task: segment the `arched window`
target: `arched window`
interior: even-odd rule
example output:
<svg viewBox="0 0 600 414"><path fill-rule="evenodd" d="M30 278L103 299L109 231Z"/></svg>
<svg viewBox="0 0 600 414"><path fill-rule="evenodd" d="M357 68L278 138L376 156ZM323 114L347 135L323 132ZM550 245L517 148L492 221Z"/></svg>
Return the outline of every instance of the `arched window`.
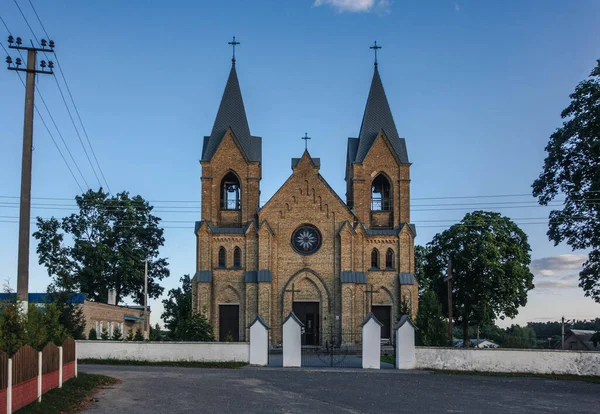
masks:
<svg viewBox="0 0 600 414"><path fill-rule="evenodd" d="M239 247L235 247L234 252L233 264L234 268L240 268L241 266L241 250Z"/></svg>
<svg viewBox="0 0 600 414"><path fill-rule="evenodd" d="M388 211L392 210L391 186L389 181L384 174L379 174L372 182L372 200L371 211Z"/></svg>
<svg viewBox="0 0 600 414"><path fill-rule="evenodd" d="M226 250L224 247L220 247L218 254L218 267L221 268L225 268L226 266Z"/></svg>
<svg viewBox="0 0 600 414"><path fill-rule="evenodd" d="M241 210L241 194L240 183L238 177L232 172L227 173L221 183L221 209L226 210Z"/></svg>
<svg viewBox="0 0 600 414"><path fill-rule="evenodd" d="M394 267L393 257L394 255L393 250L390 248L389 247L386 253L385 263L386 265L386 269L393 269Z"/></svg>
<svg viewBox="0 0 600 414"><path fill-rule="evenodd" d="M379 252L375 247L372 251L371 258L371 268L378 269L379 267Z"/></svg>

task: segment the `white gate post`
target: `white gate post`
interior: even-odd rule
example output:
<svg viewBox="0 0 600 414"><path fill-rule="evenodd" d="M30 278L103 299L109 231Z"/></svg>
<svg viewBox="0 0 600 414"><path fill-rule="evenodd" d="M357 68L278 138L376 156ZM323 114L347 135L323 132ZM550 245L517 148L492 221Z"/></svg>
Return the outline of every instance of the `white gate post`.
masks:
<svg viewBox="0 0 600 414"><path fill-rule="evenodd" d="M6 410L7 414L11 414L12 412L12 358L8 358L7 377L7 390L6 388L7 396L6 401L7 405Z"/></svg>
<svg viewBox="0 0 600 414"><path fill-rule="evenodd" d="M407 315L403 315L394 327L396 338L396 369L415 369L416 365L415 340L415 332L417 329L411 320Z"/></svg>
<svg viewBox="0 0 600 414"><path fill-rule="evenodd" d="M74 370L75 378L77 378L78 374L78 360L77 362L78 354L78 348L77 341L74 341L75 358L74 363Z"/></svg>
<svg viewBox="0 0 600 414"><path fill-rule="evenodd" d="M42 357L42 352L38 352L38 402L41 402L42 398L42 374L43 376L42 365L43 360Z"/></svg>
<svg viewBox="0 0 600 414"><path fill-rule="evenodd" d="M283 324L283 367L301 367L301 332L304 327L304 325L292 311L284 321Z"/></svg>
<svg viewBox="0 0 600 414"><path fill-rule="evenodd" d="M362 329L362 368L369 369L380 369L381 361L381 327L384 325L379 321L371 311L361 325Z"/></svg>
<svg viewBox="0 0 600 414"><path fill-rule="evenodd" d="M250 334L249 353L249 361L250 365L260 366L264 366L268 365L268 330L270 329L265 322L260 316L257 316L255 320L249 325Z"/></svg>
<svg viewBox="0 0 600 414"><path fill-rule="evenodd" d="M63 380L63 350L62 346L57 348L59 349L59 388L62 388Z"/></svg>

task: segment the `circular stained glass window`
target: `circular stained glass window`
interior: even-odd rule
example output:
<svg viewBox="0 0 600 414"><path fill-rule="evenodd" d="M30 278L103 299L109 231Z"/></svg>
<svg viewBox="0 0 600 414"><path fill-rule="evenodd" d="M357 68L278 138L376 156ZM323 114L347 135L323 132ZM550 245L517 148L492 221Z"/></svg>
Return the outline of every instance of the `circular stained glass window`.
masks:
<svg viewBox="0 0 600 414"><path fill-rule="evenodd" d="M309 225L302 225L295 230L292 235L291 244L296 252L302 255L310 255L318 251L321 246L321 234L315 226Z"/></svg>

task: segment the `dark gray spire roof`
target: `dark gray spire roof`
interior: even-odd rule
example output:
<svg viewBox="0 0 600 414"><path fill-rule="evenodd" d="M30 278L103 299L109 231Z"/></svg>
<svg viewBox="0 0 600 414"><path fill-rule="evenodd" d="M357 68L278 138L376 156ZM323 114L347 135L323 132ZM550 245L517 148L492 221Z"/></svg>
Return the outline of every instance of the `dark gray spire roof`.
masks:
<svg viewBox="0 0 600 414"><path fill-rule="evenodd" d="M210 136L204 138L202 161L210 161L220 144L228 128L231 127L232 131L249 161L261 161L261 138L251 136L246 115L236 70L235 64L233 63L229 76L218 111L212 131Z"/></svg>
<svg viewBox="0 0 600 414"><path fill-rule="evenodd" d="M349 142L349 154L350 162L362 162L368 153L376 138L382 129L390 142L397 156L401 163L409 163L405 142L404 138L399 137L382 83L376 65L363 118L359 138L358 148L355 150L351 146L354 142Z"/></svg>

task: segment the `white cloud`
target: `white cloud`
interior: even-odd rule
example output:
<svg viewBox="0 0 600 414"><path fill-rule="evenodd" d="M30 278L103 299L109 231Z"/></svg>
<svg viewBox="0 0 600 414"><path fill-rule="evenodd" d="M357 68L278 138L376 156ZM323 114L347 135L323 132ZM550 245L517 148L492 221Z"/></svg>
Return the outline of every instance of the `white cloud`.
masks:
<svg viewBox="0 0 600 414"><path fill-rule="evenodd" d="M530 267L530 271L534 274L535 278L534 282L535 290L553 295L557 295L564 289L572 289L578 287L578 274L583 264L587 259L587 255L575 254L564 254L532 260Z"/></svg>
<svg viewBox="0 0 600 414"><path fill-rule="evenodd" d="M318 7L324 5L329 5L339 12L368 13L368 12L387 13L389 10L391 4L391 0L315 0L313 4L314 7Z"/></svg>
<svg viewBox="0 0 600 414"><path fill-rule="evenodd" d="M573 270L579 270L587 259L587 255L575 254L565 254L561 255L553 256L532 260L530 267L531 272L536 276L553 277L562 277L566 274L573 274Z"/></svg>

